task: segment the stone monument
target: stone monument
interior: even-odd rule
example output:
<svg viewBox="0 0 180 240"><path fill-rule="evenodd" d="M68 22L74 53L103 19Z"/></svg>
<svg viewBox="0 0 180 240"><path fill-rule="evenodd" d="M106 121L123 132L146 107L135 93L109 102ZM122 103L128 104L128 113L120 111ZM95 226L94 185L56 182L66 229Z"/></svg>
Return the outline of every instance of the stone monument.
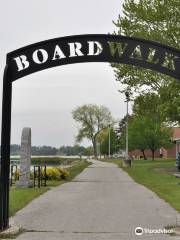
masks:
<svg viewBox="0 0 180 240"><path fill-rule="evenodd" d="M22 131L21 143L20 152L20 173L19 180L16 184L17 187L22 188L32 187L32 183L30 180L30 176L31 158L31 128L24 127Z"/></svg>

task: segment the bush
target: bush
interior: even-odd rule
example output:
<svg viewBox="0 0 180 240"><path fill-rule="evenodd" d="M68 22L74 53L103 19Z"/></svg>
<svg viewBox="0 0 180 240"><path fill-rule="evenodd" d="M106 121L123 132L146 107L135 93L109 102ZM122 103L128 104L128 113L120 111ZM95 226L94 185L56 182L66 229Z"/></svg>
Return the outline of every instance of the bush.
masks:
<svg viewBox="0 0 180 240"><path fill-rule="evenodd" d="M51 168L47 168L46 171L46 179L49 180L56 180L67 179L68 175L69 177L69 172L67 170L57 167L58 168L53 167ZM42 176L45 177L45 174L43 169L42 174Z"/></svg>
<svg viewBox="0 0 180 240"><path fill-rule="evenodd" d="M60 172L59 172L57 168L47 168L46 171L46 179L49 180L60 180L61 178Z"/></svg>
<svg viewBox="0 0 180 240"><path fill-rule="evenodd" d="M68 178L70 174L69 173L68 171L59 167L53 167L49 168L49 166L46 170L46 180L58 180L58 181L62 179L64 180ZM13 173L13 177L16 179L19 179L20 174L20 170L18 169L17 171ZM32 170L30 173L30 178L33 179L34 179L34 173ZM41 172L42 177L45 178L45 173L44 168ZM38 171L35 172L36 178L38 175Z"/></svg>
<svg viewBox="0 0 180 240"><path fill-rule="evenodd" d="M58 167L57 169L59 172L62 180L63 179L67 179L69 175L69 172L66 170Z"/></svg>

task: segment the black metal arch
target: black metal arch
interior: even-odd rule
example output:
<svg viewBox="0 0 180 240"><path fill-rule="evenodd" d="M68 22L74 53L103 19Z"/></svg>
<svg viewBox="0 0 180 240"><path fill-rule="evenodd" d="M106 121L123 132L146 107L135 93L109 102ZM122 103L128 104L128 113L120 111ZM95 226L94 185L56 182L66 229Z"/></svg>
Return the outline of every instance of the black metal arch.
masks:
<svg viewBox="0 0 180 240"><path fill-rule="evenodd" d="M71 36L47 40L24 47L7 54L7 65L9 66L11 73L11 81L15 80L35 72L48 68L67 64L87 62L101 62L120 63L129 64L146 68L151 69L178 79L180 80L180 50L175 49L155 42L141 39L117 35L81 35L77 36Z"/></svg>
<svg viewBox="0 0 180 240"><path fill-rule="evenodd" d="M11 121L11 106L12 82L27 75L52 67L68 64L87 62L100 62L121 63L133 65L153 70L170 76L180 80L180 50L151 41L123 36L115 35L79 35L52 39L27 46L14 51L7 54L7 57L3 80L3 92L2 115L1 149L0 174L0 231L6 229L9 224L9 179L10 157L10 143Z"/></svg>

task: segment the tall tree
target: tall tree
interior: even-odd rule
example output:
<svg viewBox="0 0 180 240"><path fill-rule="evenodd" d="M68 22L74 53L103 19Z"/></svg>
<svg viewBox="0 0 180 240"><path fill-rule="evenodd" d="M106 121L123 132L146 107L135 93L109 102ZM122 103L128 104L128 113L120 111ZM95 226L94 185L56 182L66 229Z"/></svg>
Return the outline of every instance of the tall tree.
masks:
<svg viewBox="0 0 180 240"><path fill-rule="evenodd" d="M118 149L125 149L125 142L121 139L124 139L124 136L126 132L127 116L127 115L123 117L119 122L118 127L117 126L115 133L116 131L116 136L118 145ZM128 122L130 123L132 120L132 116L130 115L128 115Z"/></svg>
<svg viewBox="0 0 180 240"><path fill-rule="evenodd" d="M159 117L156 118L156 119L147 114L148 115L134 115L129 125L129 149L132 150L138 149L142 152L144 159L146 159L145 152L146 149L150 149L152 153L152 159L154 159L154 157L155 151L163 147L168 148L172 146L172 144L170 141L172 137L172 133L171 129L166 126L162 121L161 122ZM122 141L125 142L125 135L122 136Z"/></svg>
<svg viewBox="0 0 180 240"><path fill-rule="evenodd" d="M97 134L96 138L98 145L97 147L98 151L99 155L100 153L100 158L103 153L101 152L102 144L103 140L105 139L109 132L109 127L105 128L104 128Z"/></svg>
<svg viewBox="0 0 180 240"><path fill-rule="evenodd" d="M76 108L72 111L73 119L79 123L80 125L77 137L76 138L77 142L79 142L84 138L86 138L92 141L94 153L94 156L97 157L97 139L96 139L99 132L103 129L108 127L108 125L112 123L112 118L110 110L107 107L103 106L99 106L91 104L87 104L89 105L85 105Z"/></svg>
<svg viewBox="0 0 180 240"><path fill-rule="evenodd" d="M160 0L125 0L123 7L123 15L119 16L118 20L115 24L118 29L115 34L119 34L129 36L133 36L155 41L169 45L173 47L180 48L180 31L179 27L180 23L180 7L179 0L170 1L168 0L158 1ZM149 70L144 70L136 67L132 67L127 65L123 65L115 64L116 68L117 80L118 80L125 84L128 84L128 87L138 90L142 89L141 87L145 85L151 87L151 89L156 91L168 81L172 81L172 79L161 74L156 73Z"/></svg>
<svg viewBox="0 0 180 240"><path fill-rule="evenodd" d="M158 106L160 104L161 100L157 94L149 92L150 93L142 94L137 96L134 102L133 109L133 114L130 118L129 125L129 149L131 150L138 149L142 151L144 157L145 159L145 150L149 148L152 152L152 156L154 159L154 154L157 149L163 147L169 147L172 145L170 144L171 134L172 134L170 128L164 123L166 119L163 111L159 111ZM123 126L123 121L121 121L122 133L120 139L121 145L125 148L125 126Z"/></svg>
<svg viewBox="0 0 180 240"><path fill-rule="evenodd" d="M167 0L159 1L161 0L125 0L123 7L123 14L118 18L117 22L114 23L118 30L113 34L118 34L135 37L138 37L159 42L180 49L180 7L179 0L175 0L171 1ZM175 122L180 122L179 118L180 114L179 106L180 100L180 84L178 83L172 78L153 71L127 65L113 64L112 65L115 69L116 79L122 83L124 87L124 91L128 90L132 93L138 92L140 94L150 92L157 93L161 100L157 107L159 111L163 111L168 121Z"/></svg>
<svg viewBox="0 0 180 240"><path fill-rule="evenodd" d="M146 159L145 152L145 151L148 147L147 142L147 136L145 130L148 127L146 119L142 118L144 117L135 116L131 116L131 120L129 123L128 132L128 136L129 142L128 140L129 150L131 151L137 149L141 151L143 155L144 159ZM125 129L124 129L120 138L120 142L122 147L125 149L126 141L126 134Z"/></svg>
<svg viewBox="0 0 180 240"><path fill-rule="evenodd" d="M160 98L160 104L158 108L163 114L166 118L166 121L170 122L172 125L176 125L179 124L180 126L180 83L178 82L173 82L169 84L168 87L165 86L161 88L159 92Z"/></svg>
<svg viewBox="0 0 180 240"><path fill-rule="evenodd" d="M153 93L145 93L147 94L142 94L136 97L136 98L134 101L133 109L133 113L140 116L145 115L152 119L152 118L156 121L160 122L164 122L166 119L166 114L162 111L160 111L158 106L161 104L161 100L159 96L157 94Z"/></svg>
<svg viewBox="0 0 180 240"><path fill-rule="evenodd" d="M83 155L88 156L92 156L93 154L93 147L91 146L87 147L84 149Z"/></svg>
<svg viewBox="0 0 180 240"><path fill-rule="evenodd" d="M145 120L148 125L147 126L144 130L145 131L146 141L148 149L150 149L152 153L152 158L154 161L154 154L156 150L161 148L162 147L166 148L170 148L172 145L171 141L170 143L172 137L172 133L171 129L166 126L162 123L157 121L154 121L154 119L145 117Z"/></svg>
<svg viewBox="0 0 180 240"><path fill-rule="evenodd" d="M101 154L105 155L109 155L109 136L110 138L110 155L113 155L118 150L118 146L117 137L115 132L113 128L111 128L110 131L110 137L109 134L109 130L108 133L104 136L104 140L103 138L100 146L100 150Z"/></svg>

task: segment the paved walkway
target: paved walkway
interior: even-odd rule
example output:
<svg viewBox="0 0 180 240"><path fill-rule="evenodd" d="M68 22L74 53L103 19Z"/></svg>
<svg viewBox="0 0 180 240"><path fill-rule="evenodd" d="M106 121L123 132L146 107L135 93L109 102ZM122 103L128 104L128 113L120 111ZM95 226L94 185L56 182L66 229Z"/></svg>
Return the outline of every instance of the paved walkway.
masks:
<svg viewBox="0 0 180 240"><path fill-rule="evenodd" d="M34 201L25 208L17 213L13 220L28 232L22 234L16 239L21 240L110 240L134 240L138 239L149 240L169 240L180 239L180 237L173 237L162 234L151 235L153 234L143 234L143 236L136 236L134 232L136 227L155 229L162 229L166 226L175 225L178 213L166 203L155 195L155 194L144 187L136 183L124 172L112 164L93 160L93 164L82 172L75 180L55 188L49 191Z"/></svg>

